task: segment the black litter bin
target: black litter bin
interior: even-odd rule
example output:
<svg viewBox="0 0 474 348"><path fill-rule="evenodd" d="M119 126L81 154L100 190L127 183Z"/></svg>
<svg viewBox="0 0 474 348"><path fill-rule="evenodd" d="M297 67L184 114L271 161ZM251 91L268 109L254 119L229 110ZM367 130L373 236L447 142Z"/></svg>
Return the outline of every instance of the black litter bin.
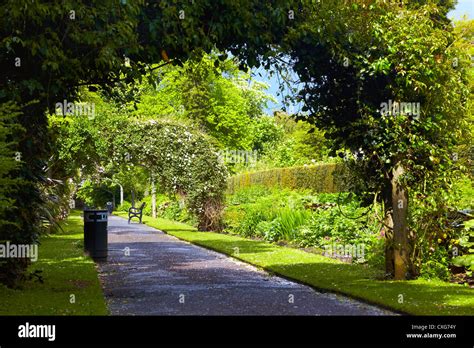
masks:
<svg viewBox="0 0 474 348"><path fill-rule="evenodd" d="M92 210L88 209L83 211L84 217L84 250L89 253L92 258L96 260L105 260L107 257L107 247L108 245L107 232L108 210Z"/></svg>

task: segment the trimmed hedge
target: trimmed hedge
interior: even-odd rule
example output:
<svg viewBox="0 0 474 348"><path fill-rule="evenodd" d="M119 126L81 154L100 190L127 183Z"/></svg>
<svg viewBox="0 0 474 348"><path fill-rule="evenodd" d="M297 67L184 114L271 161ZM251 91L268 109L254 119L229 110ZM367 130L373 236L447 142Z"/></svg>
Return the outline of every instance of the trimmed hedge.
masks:
<svg viewBox="0 0 474 348"><path fill-rule="evenodd" d="M334 193L340 191L342 184L337 182L333 175L338 165L335 163L322 164L307 166L302 166L283 168L276 168L268 170L244 173L230 177L228 181L228 192L233 193L237 190L255 185L262 185L268 187L277 187L295 189L310 189L315 192Z"/></svg>

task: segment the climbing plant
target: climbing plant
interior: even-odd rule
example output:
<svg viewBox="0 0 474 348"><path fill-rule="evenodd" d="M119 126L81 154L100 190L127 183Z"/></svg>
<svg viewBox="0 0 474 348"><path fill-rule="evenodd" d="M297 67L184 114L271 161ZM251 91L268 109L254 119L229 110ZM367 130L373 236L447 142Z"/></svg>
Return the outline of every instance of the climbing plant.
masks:
<svg viewBox="0 0 474 348"><path fill-rule="evenodd" d="M198 219L198 229L203 230L221 230L221 212L223 208L223 195L226 188L227 171L225 166L211 142L205 135L190 127L169 121L161 121L149 120L145 122L132 122L127 125L126 130L113 135L113 139L111 139L113 160L116 165L141 165L146 167L152 176L160 183L160 187L170 193L177 193L183 197L190 212L196 215Z"/></svg>
<svg viewBox="0 0 474 348"><path fill-rule="evenodd" d="M148 184L148 179L144 180L143 176L154 179L161 189L171 194L177 194L181 196L190 212L197 216L200 230L219 230L223 199L228 174L225 166L218 154L218 150L211 138L194 127L180 124L175 121L165 120L158 116L156 120L151 119L143 120L130 118L127 111L123 111L98 99L96 116L92 119L77 117L65 117L53 115L50 118L50 131L54 134L55 160L61 167L68 168L67 176L74 179L77 184L81 182L101 184L119 182L125 185L128 177L133 176L143 184ZM140 177L137 172L144 172Z"/></svg>
<svg viewBox="0 0 474 348"><path fill-rule="evenodd" d="M384 204L386 235L386 269L388 275L401 279L416 275L418 270L413 265L414 245L422 232L415 224L410 224L409 204L419 199L433 201L433 211L446 211L446 197L457 174L468 169L459 162L459 147L469 143L469 77L470 57L467 51L461 49L457 43L466 41L454 32L446 14L453 2L427 1L416 4L380 2L354 4L350 7L340 6L326 2L319 9L334 15L334 21L327 22L314 10L311 22L302 23L300 29L293 32L288 44L292 47L292 64L305 84L299 94L309 114L302 117L324 130L327 138L331 139L333 150L342 150L341 157L348 155L354 177L348 181L352 189L369 202L377 198ZM309 42L319 42L312 48L308 47ZM305 53L309 48L314 53L311 57ZM347 25L336 23L348 19ZM341 9L336 18L335 8Z"/></svg>

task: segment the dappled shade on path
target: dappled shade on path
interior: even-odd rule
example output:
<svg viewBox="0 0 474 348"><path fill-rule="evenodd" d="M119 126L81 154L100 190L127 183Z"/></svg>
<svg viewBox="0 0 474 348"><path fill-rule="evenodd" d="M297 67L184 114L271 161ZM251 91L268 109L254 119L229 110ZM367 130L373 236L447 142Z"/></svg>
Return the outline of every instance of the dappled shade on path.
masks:
<svg viewBox="0 0 474 348"><path fill-rule="evenodd" d="M109 220L109 257L107 262L99 264L100 272L105 294L111 314L116 315L375 315L390 314L390 312L337 295L317 292L309 287L274 276L226 256L182 241L142 224L127 224L127 220L113 216Z"/></svg>

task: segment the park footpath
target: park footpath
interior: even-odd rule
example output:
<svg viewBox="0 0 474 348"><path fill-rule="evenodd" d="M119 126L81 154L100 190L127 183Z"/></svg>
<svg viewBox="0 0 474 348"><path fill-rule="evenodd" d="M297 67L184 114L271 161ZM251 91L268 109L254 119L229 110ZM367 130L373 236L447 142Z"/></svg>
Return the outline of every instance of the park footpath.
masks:
<svg viewBox="0 0 474 348"><path fill-rule="evenodd" d="M99 263L99 274L109 310L111 315L394 315L392 312L336 294L319 292L310 287L275 276L225 255L185 242L151 227L134 222L129 225L126 219L110 215L108 223L109 252L107 261Z"/></svg>

